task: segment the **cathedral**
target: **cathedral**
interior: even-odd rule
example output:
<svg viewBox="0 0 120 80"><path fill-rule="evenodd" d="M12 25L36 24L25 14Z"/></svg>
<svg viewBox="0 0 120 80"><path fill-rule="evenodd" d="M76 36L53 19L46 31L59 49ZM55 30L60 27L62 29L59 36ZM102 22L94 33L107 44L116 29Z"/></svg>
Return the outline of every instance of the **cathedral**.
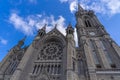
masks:
<svg viewBox="0 0 120 80"><path fill-rule="evenodd" d="M76 47L74 37L74 28L70 23L66 29L66 33L65 37L57 28L56 29L57 25L50 32L46 33L46 25L42 28L38 30L38 32L33 41L29 46L24 46L24 44L25 38L19 41L17 45L16 45L11 49L10 50L6 56L0 63L0 80L120 80L120 48L114 41L106 31L104 27L99 21L97 17L92 10L84 10L79 4L78 9L78 10L75 14L76 19L76 23L75 27L77 31L78 41L78 47Z"/></svg>

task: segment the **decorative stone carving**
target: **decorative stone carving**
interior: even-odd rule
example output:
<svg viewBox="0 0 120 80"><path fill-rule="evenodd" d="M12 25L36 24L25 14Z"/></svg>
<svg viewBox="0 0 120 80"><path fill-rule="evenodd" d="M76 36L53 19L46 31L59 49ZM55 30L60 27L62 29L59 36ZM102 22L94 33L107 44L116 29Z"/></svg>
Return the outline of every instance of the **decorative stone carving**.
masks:
<svg viewBox="0 0 120 80"><path fill-rule="evenodd" d="M59 44L61 43L53 42L49 42L51 43L46 43L48 44L44 45L39 54L40 56L39 55L38 59L51 60L53 60L58 59L56 60L61 59L62 59L62 53L63 49L61 45Z"/></svg>

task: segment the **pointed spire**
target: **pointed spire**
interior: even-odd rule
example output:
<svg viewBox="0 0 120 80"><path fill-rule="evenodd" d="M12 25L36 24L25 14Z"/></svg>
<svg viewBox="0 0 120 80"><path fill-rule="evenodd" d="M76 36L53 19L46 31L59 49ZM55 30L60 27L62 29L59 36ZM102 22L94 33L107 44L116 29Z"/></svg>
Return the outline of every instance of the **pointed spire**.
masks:
<svg viewBox="0 0 120 80"><path fill-rule="evenodd" d="M46 33L46 28L47 24L45 24L42 28L38 30L38 35L40 36L44 36Z"/></svg>
<svg viewBox="0 0 120 80"><path fill-rule="evenodd" d="M46 30L46 28L47 24L45 24L42 29L45 30Z"/></svg>
<svg viewBox="0 0 120 80"><path fill-rule="evenodd" d="M84 10L80 5L78 2L78 11L83 11Z"/></svg>
<svg viewBox="0 0 120 80"><path fill-rule="evenodd" d="M56 23L54 28L56 29L57 28L57 24Z"/></svg>
<svg viewBox="0 0 120 80"><path fill-rule="evenodd" d="M47 24L45 24L42 28L38 30L38 33L42 31L45 31L46 29Z"/></svg>

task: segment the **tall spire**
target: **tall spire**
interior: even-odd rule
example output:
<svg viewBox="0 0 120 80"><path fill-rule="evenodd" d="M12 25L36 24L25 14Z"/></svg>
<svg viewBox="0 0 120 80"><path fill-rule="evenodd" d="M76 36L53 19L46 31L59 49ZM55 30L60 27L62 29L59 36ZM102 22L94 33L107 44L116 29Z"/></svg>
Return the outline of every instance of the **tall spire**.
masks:
<svg viewBox="0 0 120 80"><path fill-rule="evenodd" d="M78 2L78 11L83 11L84 10L80 5Z"/></svg>

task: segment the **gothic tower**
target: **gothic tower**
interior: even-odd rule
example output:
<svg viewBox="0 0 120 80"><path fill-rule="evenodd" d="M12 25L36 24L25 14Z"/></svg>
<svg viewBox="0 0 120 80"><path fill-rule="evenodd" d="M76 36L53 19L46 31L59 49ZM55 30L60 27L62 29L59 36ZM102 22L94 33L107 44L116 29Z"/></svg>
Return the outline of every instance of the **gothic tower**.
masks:
<svg viewBox="0 0 120 80"><path fill-rule="evenodd" d="M75 13L76 19L76 25L75 27L77 31L78 41L78 47L75 46L74 33L74 29L71 24L68 25L66 29L66 35L64 35L57 29L57 25L54 26L54 29L47 33L46 30L46 23L42 28L38 30L38 32L33 41L28 47L23 46L24 44L25 38L19 41L17 45L12 48L8 53L8 54L3 60L0 64L0 80L120 80L120 49L118 45L111 39L109 34L108 34L104 28L104 27L99 21L93 11L89 10L84 10L79 4L78 9L79 10Z"/></svg>
<svg viewBox="0 0 120 80"><path fill-rule="evenodd" d="M82 68L84 71L84 75L87 79L88 80L119 80L120 78L120 63L119 65L120 59L120 49L118 45L110 38L110 36L105 30L103 26L99 21L93 11L91 10L88 11L83 9L79 4L78 6L78 10L75 15L76 17L76 21L77 21L76 25L78 37L78 40L79 48L81 52L81 57L82 63L84 67Z"/></svg>

